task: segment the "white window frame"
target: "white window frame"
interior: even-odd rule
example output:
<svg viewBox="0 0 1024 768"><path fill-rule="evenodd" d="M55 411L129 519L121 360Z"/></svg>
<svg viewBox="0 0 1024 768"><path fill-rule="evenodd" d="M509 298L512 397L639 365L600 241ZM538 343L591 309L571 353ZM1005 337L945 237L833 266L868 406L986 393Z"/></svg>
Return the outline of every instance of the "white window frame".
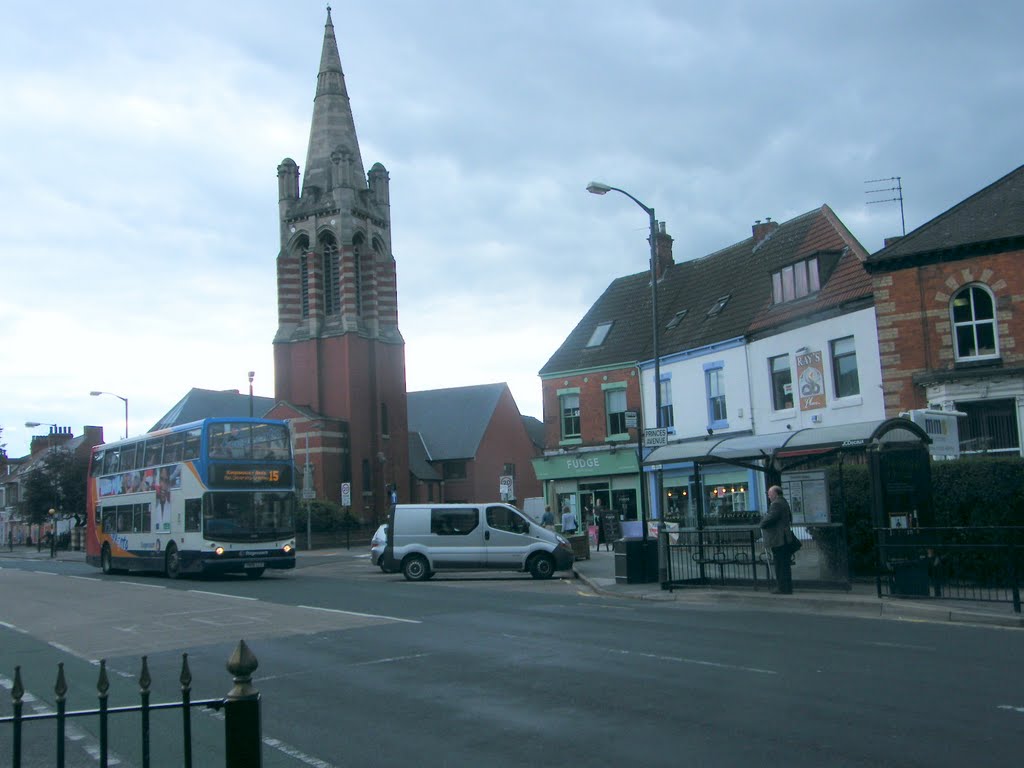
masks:
<svg viewBox="0 0 1024 768"><path fill-rule="evenodd" d="M977 283L972 283L962 287L950 298L949 313L951 324L953 349L956 361L961 362L967 362L996 359L1000 357L997 309L996 298L989 288L983 284ZM979 349L978 338L978 329L982 326L991 326L994 352L986 354L961 354L959 339L960 331L969 329L973 340L975 350ZM986 295L991 304L993 317L979 320L975 318L974 290L976 290ZM965 294L969 297L971 319L957 321L955 307L957 300Z"/></svg>

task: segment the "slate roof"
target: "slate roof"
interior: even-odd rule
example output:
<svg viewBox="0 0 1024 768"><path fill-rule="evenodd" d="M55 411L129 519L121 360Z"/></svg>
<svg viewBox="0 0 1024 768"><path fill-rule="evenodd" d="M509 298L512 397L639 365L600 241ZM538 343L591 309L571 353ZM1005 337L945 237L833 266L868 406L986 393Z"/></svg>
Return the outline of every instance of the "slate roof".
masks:
<svg viewBox="0 0 1024 768"><path fill-rule="evenodd" d="M861 264L867 253L826 204L781 224L758 243L750 237L704 257L671 265L658 283L659 349L660 357L740 337L856 300L871 301L872 292L869 278ZM617 365L629 365L654 358L651 329L651 294L649 270L614 280L540 371L541 377L554 377L560 373ZM823 289L807 299L772 307L771 273L784 266L819 253L833 253L838 263L830 274L822 274ZM603 345L591 348L585 347L595 328L606 320L614 323ZM715 315L707 314L719 298L730 297L723 310ZM682 309L687 312L672 329L666 326Z"/></svg>
<svg viewBox="0 0 1024 768"><path fill-rule="evenodd" d="M506 383L496 383L407 393L408 428L410 432L419 432L432 462L457 459L471 459L476 456L477 450L502 395L508 388Z"/></svg>
<svg viewBox="0 0 1024 768"><path fill-rule="evenodd" d="M219 391L193 388L148 431L150 432L196 421L210 417L249 417L249 395L240 393L236 390L225 390ZM253 415L258 418L267 413L277 403L273 398L254 396L253 401Z"/></svg>
<svg viewBox="0 0 1024 768"><path fill-rule="evenodd" d="M431 459L422 436L417 432L409 432L409 467L410 473L421 480L434 481L439 481L443 479L441 474L429 463Z"/></svg>
<svg viewBox="0 0 1024 768"><path fill-rule="evenodd" d="M990 253L996 253L1024 247L1024 166L1020 166L1005 176L979 191L890 245L869 256L865 265L870 272L895 269L928 260L952 260Z"/></svg>

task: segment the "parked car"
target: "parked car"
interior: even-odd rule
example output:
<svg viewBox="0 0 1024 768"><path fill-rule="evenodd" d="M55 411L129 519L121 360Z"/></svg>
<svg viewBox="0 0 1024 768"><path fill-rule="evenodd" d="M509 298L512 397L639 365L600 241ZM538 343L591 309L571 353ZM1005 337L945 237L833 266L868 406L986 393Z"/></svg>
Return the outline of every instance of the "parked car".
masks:
<svg viewBox="0 0 1024 768"><path fill-rule="evenodd" d="M383 564L383 560L384 550L386 545L388 524L384 523L378 527L371 540L370 545L370 558L373 565L380 567L382 571L387 572Z"/></svg>
<svg viewBox="0 0 1024 768"><path fill-rule="evenodd" d="M564 537L530 520L511 505L494 503L464 504L398 504L392 511L393 530L389 531L381 566L386 571L401 571L408 581L428 580L437 570L512 570L529 572L535 579L549 579L555 571L571 569L574 561L572 546Z"/></svg>

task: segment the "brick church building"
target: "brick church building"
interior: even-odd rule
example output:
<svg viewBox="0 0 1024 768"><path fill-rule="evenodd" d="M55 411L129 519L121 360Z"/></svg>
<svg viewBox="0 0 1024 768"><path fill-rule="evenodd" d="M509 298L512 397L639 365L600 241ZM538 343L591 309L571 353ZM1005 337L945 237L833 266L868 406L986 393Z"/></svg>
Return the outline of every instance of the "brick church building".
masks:
<svg viewBox="0 0 1024 768"><path fill-rule="evenodd" d="M393 490L402 502L408 499L408 425L406 395L405 342L399 329L396 266L392 250L388 173L380 162L364 170L331 15L328 8L306 160L303 170L289 157L277 166L281 249L277 257L278 327L274 340L275 405L266 416L292 420L297 463L301 472L308 463L317 497L341 502L341 483L350 483L352 512L367 523L383 519Z"/></svg>

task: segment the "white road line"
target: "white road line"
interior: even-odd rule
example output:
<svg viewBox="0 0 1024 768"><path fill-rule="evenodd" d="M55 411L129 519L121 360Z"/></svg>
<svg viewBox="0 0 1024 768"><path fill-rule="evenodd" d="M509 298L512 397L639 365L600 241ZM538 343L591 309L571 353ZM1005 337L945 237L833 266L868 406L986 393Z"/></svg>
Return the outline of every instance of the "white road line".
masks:
<svg viewBox="0 0 1024 768"><path fill-rule="evenodd" d="M1018 713L1024 714L1024 706L1004 705L999 705L998 708L999 709L1014 711Z"/></svg>
<svg viewBox="0 0 1024 768"><path fill-rule="evenodd" d="M38 574L54 576L58 575L58 574L54 572L50 572L39 570L31 570L30 572Z"/></svg>
<svg viewBox="0 0 1024 768"><path fill-rule="evenodd" d="M220 597L231 598L241 600L256 601L260 600L258 598L245 596L233 595L225 593L220 593L209 591L191 589L187 591L198 594L202 594Z"/></svg>
<svg viewBox="0 0 1024 768"><path fill-rule="evenodd" d="M676 657L645 653L640 653L624 650L609 649L609 653L617 653L623 655L633 655L663 661L667 661L734 670L770 675L777 675L778 671L722 663L683 657Z"/></svg>
<svg viewBox="0 0 1024 768"><path fill-rule="evenodd" d="M873 646L889 648L931 651L935 651L935 647L887 642L875 641L869 641L865 644Z"/></svg>
<svg viewBox="0 0 1024 768"><path fill-rule="evenodd" d="M149 584L138 582L133 581L119 580L118 583L123 584L140 587L160 589L166 589L166 586L162 585L153 584Z"/></svg>
<svg viewBox="0 0 1024 768"><path fill-rule="evenodd" d="M332 764L304 753L276 739L265 737L262 740L263 744L276 749L286 755L315 768L336 768Z"/></svg>
<svg viewBox="0 0 1024 768"><path fill-rule="evenodd" d="M28 631L21 628L15 625L6 622L0 621L0 626L24 634L29 634Z"/></svg>
<svg viewBox="0 0 1024 768"><path fill-rule="evenodd" d="M58 650L63 652L77 657L78 658L83 658L77 653L68 647L55 642L48 642L48 645Z"/></svg>
<svg viewBox="0 0 1024 768"><path fill-rule="evenodd" d="M426 657L432 654L422 653L402 656L386 658L356 663L352 666L366 666L415 659Z"/></svg>
<svg viewBox="0 0 1024 768"><path fill-rule="evenodd" d="M382 615L363 613L305 605L300 605L297 607L311 610L335 613L360 617L381 619L398 622L417 624L421 624L422 621Z"/></svg>
<svg viewBox="0 0 1024 768"><path fill-rule="evenodd" d="M91 581L95 581L100 580L95 576L87 576L69 575L68 578Z"/></svg>

